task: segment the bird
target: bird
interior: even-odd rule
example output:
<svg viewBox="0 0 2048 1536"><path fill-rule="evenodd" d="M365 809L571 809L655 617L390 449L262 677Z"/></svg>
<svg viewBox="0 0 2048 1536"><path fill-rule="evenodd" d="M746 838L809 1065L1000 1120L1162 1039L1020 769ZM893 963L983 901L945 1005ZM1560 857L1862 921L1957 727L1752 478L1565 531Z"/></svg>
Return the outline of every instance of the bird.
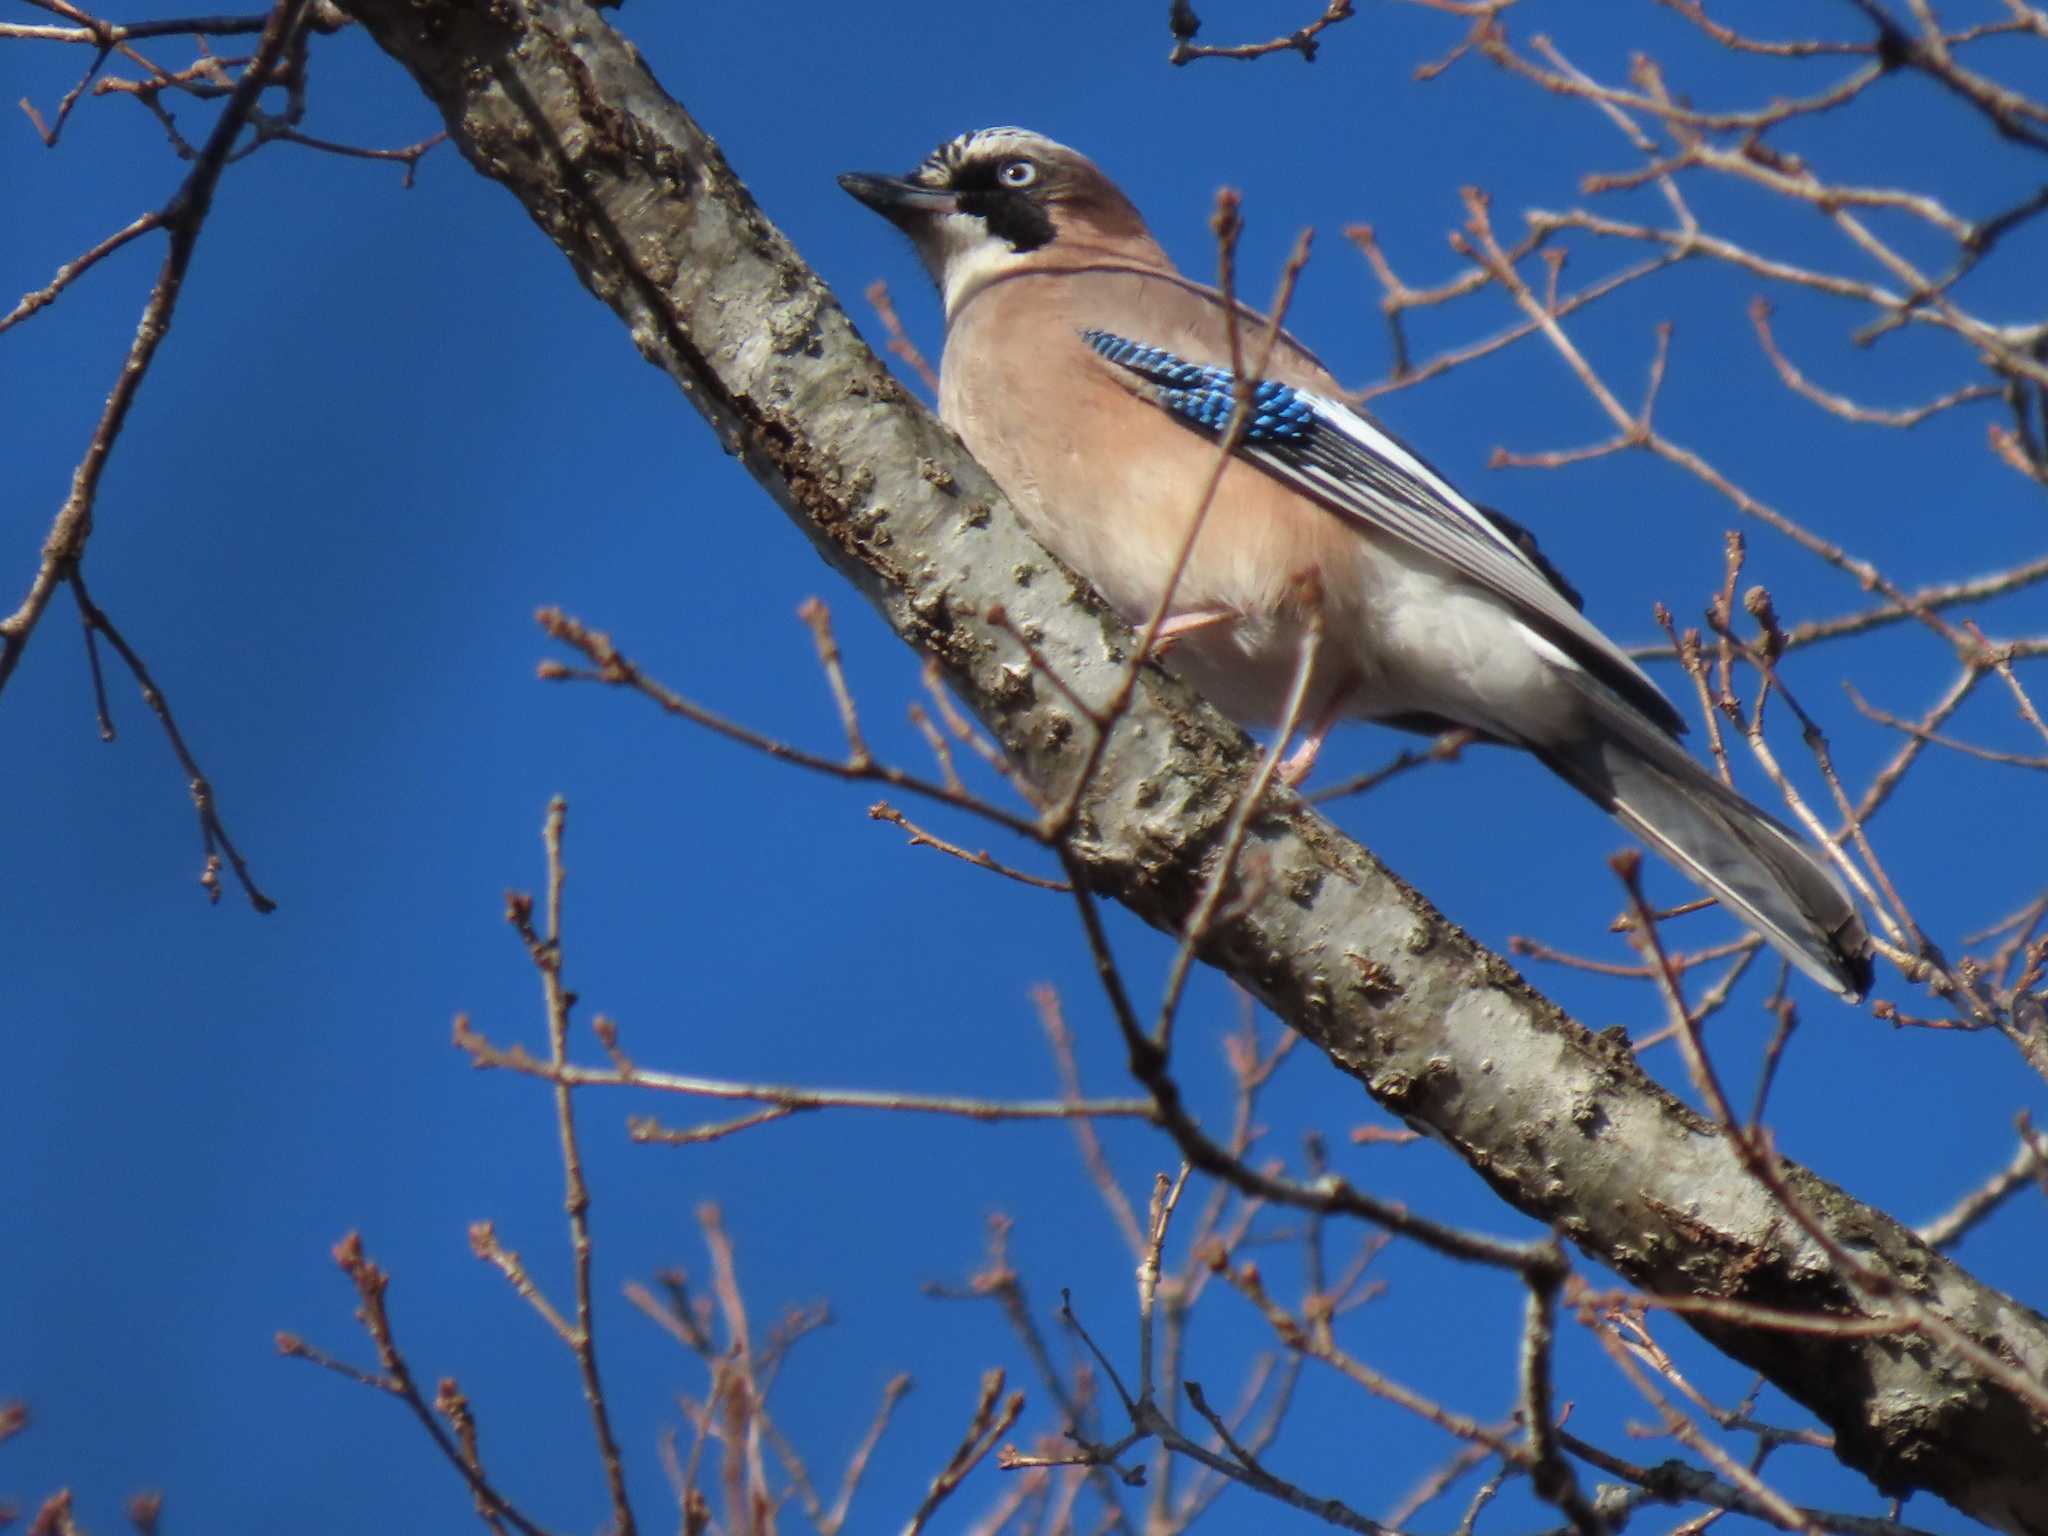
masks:
<svg viewBox="0 0 2048 1536"><path fill-rule="evenodd" d="M1701 885L1809 978L1853 1004L1872 984L1868 934L1850 897L1812 845L1718 780L1682 746L1683 718L1645 672L1581 613L1578 597L1519 524L1466 498L1423 458L1357 407L1307 347L1276 328L1257 377L1243 380L1268 333L1266 317L1179 273L1128 197L1084 155L1028 129L994 126L947 140L906 175L846 172L840 187L905 233L938 288L946 322L938 412L1004 492L1032 534L1136 628L1164 609L1156 655L1243 727L1282 725L1312 624L1321 632L1297 715L1309 728L1284 777L1298 784L1335 723L1360 718L1420 732L1454 729L1527 751ZM1250 400L1211 497L1203 496L1242 395Z"/></svg>

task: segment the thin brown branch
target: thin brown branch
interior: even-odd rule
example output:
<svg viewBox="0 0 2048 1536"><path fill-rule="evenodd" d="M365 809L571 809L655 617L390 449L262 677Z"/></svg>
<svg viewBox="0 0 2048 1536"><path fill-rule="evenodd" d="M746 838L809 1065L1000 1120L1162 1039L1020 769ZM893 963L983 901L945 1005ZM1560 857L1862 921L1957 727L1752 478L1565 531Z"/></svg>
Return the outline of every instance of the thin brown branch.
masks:
<svg viewBox="0 0 2048 1536"><path fill-rule="evenodd" d="M1657 1387L1651 1372L1646 1371L1608 1323L1586 1317L1582 1311L1581 1318L1623 1374L1659 1415L1663 1432L1676 1439L1714 1467L1723 1480L1743 1492L1744 1502L1781 1529L1801 1532L1805 1536L1814 1536L1820 1528L1796 1507L1762 1481L1754 1472L1738 1463Z"/></svg>
<svg viewBox="0 0 2048 1536"><path fill-rule="evenodd" d="M1903 429L1915 426L1928 418L1967 403L2002 397L2003 391L1998 385L1983 383L1962 386L1923 405L1898 410L1863 406L1840 394L1829 392L1812 383L1780 350L1769 323L1773 307L1767 299L1759 297L1752 301L1748 312L1764 352L1786 387L1829 413L1848 421Z"/></svg>
<svg viewBox="0 0 2048 1536"><path fill-rule="evenodd" d="M0 332L6 331L54 302L63 291L100 261L141 236L164 226L166 213L160 209L147 212L59 268L48 285L25 294L12 311L0 318Z"/></svg>
<svg viewBox="0 0 2048 1536"><path fill-rule="evenodd" d="M479 1482L486 1479L480 1448L480 1440L472 1407L453 1376L442 1378L438 1385L434 1405L436 1411L447 1422L464 1462ZM480 1520L496 1536L504 1536L504 1524L498 1513L487 1500L473 1493L473 1501Z"/></svg>
<svg viewBox="0 0 2048 1536"><path fill-rule="evenodd" d="M90 537L101 479L140 388L171 325L197 239L210 209L212 197L235 141L289 43L310 0L278 0L267 16L257 53L239 79L187 177L158 216L168 235L166 255L146 302L131 346L73 477L71 488L45 539L38 569L21 604L0 622L0 690L5 688L58 583L69 578L82 560Z"/></svg>
<svg viewBox="0 0 2048 1536"><path fill-rule="evenodd" d="M999 1403L1006 1378L1000 1368L992 1368L984 1374L979 1397L962 1440L943 1469L935 1476L924 1498L904 1528L904 1536L916 1536L939 1507L1012 1426L1021 1413L1025 1398L1020 1390Z"/></svg>
<svg viewBox="0 0 2048 1536"><path fill-rule="evenodd" d="M200 881L211 901L218 901L220 891L219 873L223 858L257 913L271 913L278 905L256 885L247 864L221 819L212 782L199 766L170 709L169 702L139 654L88 594L80 564L71 563L66 578L86 628L89 647L93 636L104 636L133 676L146 703L157 718L184 774L200 827L204 857ZM112 740L113 730L106 711L103 687L97 687L103 739ZM97 654L93 652L95 680L98 685Z"/></svg>
<svg viewBox="0 0 2048 1536"><path fill-rule="evenodd" d="M1712 39L1735 52L1783 58L1800 58L1834 55L1868 56L1876 51L1876 44L1822 39L1764 40L1751 38L1707 16L1699 0L1660 0L1663 4L1697 26Z"/></svg>
<svg viewBox="0 0 2048 1536"><path fill-rule="evenodd" d="M999 1212L989 1219L989 1256L981 1269L971 1277L965 1289L927 1283L924 1293L941 1300L987 1299L996 1302L1065 1422L1070 1438L1077 1438L1096 1418L1092 1377L1078 1370L1072 1381L1056 1366L1042 1330L1037 1326L1021 1280L1008 1256L1009 1218ZM1100 1462L1068 1461L1041 1460L1038 1465L1077 1465L1085 1468L1085 1477L1098 1494L1105 1511L1104 1528L1133 1532L1137 1529L1121 1506L1117 1473ZM1024 1465L1005 1452L1004 1466Z"/></svg>
<svg viewBox="0 0 2048 1536"><path fill-rule="evenodd" d="M9 23L0 27L0 37L86 45L107 50L119 44L161 37L194 36L217 37L263 33L270 18L269 14L194 16L128 23L113 23L94 18L74 9L69 12L84 24L68 27Z"/></svg>
<svg viewBox="0 0 2048 1536"><path fill-rule="evenodd" d="M1195 1459L1233 1481L1313 1515L1336 1528L1378 1536L1393 1536L1389 1529L1333 1498L1312 1495L1266 1468L1252 1448L1239 1442L1227 1421L1210 1406L1199 1383L1190 1379L1183 1384L1189 1403L1207 1423L1229 1460L1206 1449Z"/></svg>
<svg viewBox="0 0 2048 1536"><path fill-rule="evenodd" d="M849 1457L835 1502L817 1523L822 1536L834 1536L844 1525L852 1500L864 1477L868 1464L888 1425L896 1405L911 1390L912 1380L908 1375L899 1373L885 1384L881 1402L863 1438Z"/></svg>
<svg viewBox="0 0 2048 1536"><path fill-rule="evenodd" d="M1650 1467L1631 1463L1560 1429L1559 1439L1567 1451L1603 1472L1638 1486L1660 1501L1672 1503L1699 1503L1772 1521L1778 1518L1772 1506L1738 1485L1671 1458ZM1839 1536L1932 1536L1927 1532L1892 1520L1793 1506L1799 1524Z"/></svg>
<svg viewBox="0 0 2048 1536"><path fill-rule="evenodd" d="M1116 1468L1117 1458L1142 1441L1155 1438L1168 1450L1225 1478L1316 1517L1333 1526L1371 1536L1394 1535L1338 1499L1314 1494L1264 1468L1250 1448L1239 1443L1225 1421L1208 1405L1199 1384L1190 1380L1182 1384L1192 1406L1209 1422L1221 1452L1187 1437L1149 1394L1135 1398L1123 1387L1109 1359L1066 1304L1061 1316L1096 1359L1116 1389L1130 1419L1131 1430L1109 1445L1092 1445L1071 1434L1077 1449L1069 1455L1040 1458L1004 1456L1005 1467L1072 1464ZM1143 1466L1116 1469L1125 1482L1136 1485L1144 1481Z"/></svg>
<svg viewBox="0 0 2048 1536"><path fill-rule="evenodd" d="M1384 1518L1385 1525L1404 1526L1419 1512L1445 1493L1469 1472L1495 1458L1492 1448L1476 1443L1460 1444L1444 1463L1419 1482Z"/></svg>
<svg viewBox="0 0 2048 1536"><path fill-rule="evenodd" d="M492 1222L478 1221L471 1224L469 1235L472 1252L481 1260L498 1269L519 1296L530 1305L562 1342L573 1349L576 1343L575 1329L552 1304L530 1275L518 1253L499 1244Z"/></svg>
<svg viewBox="0 0 2048 1536"><path fill-rule="evenodd" d="M1376 769L1365 772L1305 796L1311 804L1322 805L1338 799L1365 794L1414 769L1434 763L1453 763L1459 760L1465 747L1477 740L1477 732L1461 728L1439 733L1427 747L1404 749L1388 762Z"/></svg>
<svg viewBox="0 0 2048 1536"><path fill-rule="evenodd" d="M1935 611L2008 594L2048 582L2048 556L1983 576L1922 587L1910 592L1910 605L1886 604L1826 619L1804 621L1788 627L1783 634L1786 651L1832 639L1865 633L1910 618L1919 610ZM1679 654L1675 643L1669 640L1665 643L1627 647L1627 654L1637 658L1665 658Z"/></svg>
<svg viewBox="0 0 2048 1536"><path fill-rule="evenodd" d="M904 330L885 281L877 278L864 291L864 295L876 312L884 330L886 348L908 366L918 378L930 396L937 397L940 386L939 376Z"/></svg>
<svg viewBox="0 0 2048 1536"><path fill-rule="evenodd" d="M2043 1184L2043 1170L2048 1168L2048 1138L2033 1133L2025 1115L2019 1121L2020 1145L2007 1165L1945 1213L1917 1229L1920 1239L1939 1251L1952 1248L2030 1182L2048 1191L2048 1185Z"/></svg>
<svg viewBox="0 0 2048 1536"><path fill-rule="evenodd" d="M847 766L851 769L863 768L871 762L871 754L865 742L854 701L844 675L841 655L831 625L829 607L821 600L812 596L799 605L798 616L811 631L821 668L824 672L848 742Z"/></svg>
<svg viewBox="0 0 2048 1536"><path fill-rule="evenodd" d="M1309 64L1315 61L1320 45L1318 37L1324 30L1353 16L1353 0L1327 0L1322 14L1294 31L1263 42L1228 45L1204 45L1193 42L1201 25L1190 0L1171 0L1168 24L1174 40L1167 62L1179 66L1202 58L1221 58L1248 61L1281 52L1294 52Z"/></svg>
<svg viewBox="0 0 2048 1536"><path fill-rule="evenodd" d="M1089 1116L1075 1116L1071 1123L1082 1163L1133 1258L1142 1257L1146 1250L1146 1240L1130 1201L1116 1177ZM1083 1102L1072 1033L1066 1022L1057 990L1046 983L1032 988L1032 1000L1059 1077L1063 1101L1073 1103Z"/></svg>
<svg viewBox="0 0 2048 1536"><path fill-rule="evenodd" d="M909 821L901 811L884 801L878 801L868 809L869 818L898 827L909 835L909 847L925 846L974 866L1037 889L1064 893L1068 888L1066 882L1043 877L999 863L987 850L972 851L939 837Z"/></svg>
<svg viewBox="0 0 2048 1536"><path fill-rule="evenodd" d="M554 608L542 608L535 618L548 635L582 653L592 664L592 671L581 671L550 660L540 664L538 676L549 681L593 681L638 692L669 713L778 760L833 777L879 783L972 812L1025 838L1040 840L1039 826L946 784L931 781L864 757L836 759L802 750L702 708L649 677L614 647L611 637Z"/></svg>
<svg viewBox="0 0 2048 1536"><path fill-rule="evenodd" d="M1566 1274L1561 1249L1556 1270L1529 1274L1519 1352L1520 1407L1527 1467L1536 1496L1557 1507L1581 1536L1608 1536L1606 1525L1586 1497L1557 1443L1552 1374L1557 1296Z"/></svg>
<svg viewBox="0 0 2048 1536"><path fill-rule="evenodd" d="M413 1414L440 1451L462 1476L479 1506L527 1536L549 1536L545 1530L518 1510L484 1476L480 1466L449 1433L419 1390L410 1367L397 1342L388 1310L389 1275L368 1257L358 1234L349 1232L332 1251L338 1267L348 1276L358 1295L358 1316L378 1355L382 1374L373 1374L349 1365L288 1333L276 1335L276 1348L283 1357L302 1359L399 1399Z"/></svg>
<svg viewBox="0 0 2048 1536"><path fill-rule="evenodd" d="M1992 763L2048 772L2048 755L2028 755L2011 753L1966 742L1926 728L1869 704L1850 682L1844 680L1843 687L1855 708L1867 718L1908 735L1919 741Z"/></svg>
<svg viewBox="0 0 2048 1536"><path fill-rule="evenodd" d="M597 1067L534 1057L520 1046L500 1047L473 1029L466 1016L457 1016L453 1041L478 1067L507 1070L548 1081L559 1088L602 1087L636 1088L710 1099L760 1102L773 1106L780 1116L801 1111L843 1108L938 1114L985 1121L1100 1117L1149 1118L1153 1110L1146 1099L1004 1101L970 1096L922 1094L887 1090L841 1089L770 1083L750 1083L662 1071L633 1065Z"/></svg>
<svg viewBox="0 0 2048 1536"><path fill-rule="evenodd" d="M1283 1344L1329 1367L1371 1395L1391 1403L1462 1440L1482 1446L1524 1471L1532 1469L1531 1451L1516 1442L1505 1427L1489 1425L1453 1409L1389 1377L1338 1345L1331 1324L1334 1314L1326 1298L1309 1296L1298 1314L1285 1308L1272 1296L1256 1266L1246 1263L1225 1270L1231 1285L1260 1314ZM1555 1273L1562 1273L1562 1255L1554 1247L1546 1255Z"/></svg>
<svg viewBox="0 0 2048 1536"><path fill-rule="evenodd" d="M319 152L339 157L400 164L405 168L401 186L409 191L415 184L419 165L424 157L448 139L446 131L435 133L412 144L393 148L380 148L347 144L310 135L290 127L275 127L266 134L266 139L290 143Z"/></svg>
<svg viewBox="0 0 2048 1536"><path fill-rule="evenodd" d="M544 930L536 937L528 920L513 916L534 957L542 986L554 1087L554 1098L573 1260L576 1317L568 1340L577 1365L610 1500L616 1536L635 1536L637 1527L626 1486L623 1463L613 1431L600 1377L594 1329L594 1310L591 1274L592 1246L589 1219L590 1197L576 1134L571 1082L560 1075L568 1066L568 1031L572 996L563 985L563 898L566 876L562 845L567 803L558 797L550 802L543 830L548 869Z"/></svg>

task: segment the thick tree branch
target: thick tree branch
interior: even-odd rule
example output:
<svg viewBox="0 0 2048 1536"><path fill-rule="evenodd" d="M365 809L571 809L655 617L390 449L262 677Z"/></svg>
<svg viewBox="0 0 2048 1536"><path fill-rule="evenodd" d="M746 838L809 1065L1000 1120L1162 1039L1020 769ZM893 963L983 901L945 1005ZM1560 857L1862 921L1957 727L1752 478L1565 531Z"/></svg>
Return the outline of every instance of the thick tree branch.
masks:
<svg viewBox="0 0 2048 1536"><path fill-rule="evenodd" d="M1890 1493L1924 1488L2004 1530L2048 1533L2048 1426L2013 1383L2048 1379L2048 1320L1970 1278L1894 1221L1795 1166L1783 1169L1786 1187L1833 1241L1816 1242L1742 1166L1726 1138L1643 1075L1624 1041L1589 1034L1298 800L1279 792L1247 829L1239 859L1267 872L1212 925L1201 956L1239 979L1393 1110L1442 1137L1508 1200L1647 1290L1847 1320L1889 1316L1884 1300L1848 1282L1829 1250L1846 1251L1912 1296L1912 1310L1975 1342L1976 1364L1928 1330L1784 1332L1737 1307L1688 1314L1701 1333L1811 1407L1835 1432L1839 1454ZM1132 638L1024 534L984 474L887 373L687 114L660 91L632 48L581 0L474 5L450 0L350 0L349 8L428 92L471 165L505 185L779 503L906 639L933 657L1054 804L1089 757L1089 721L986 614L999 604L1083 700L1114 694ZM1152 924L1178 935L1200 903L1255 757L1240 734L1156 668L1147 670L1083 794L1072 847L1076 869Z"/></svg>

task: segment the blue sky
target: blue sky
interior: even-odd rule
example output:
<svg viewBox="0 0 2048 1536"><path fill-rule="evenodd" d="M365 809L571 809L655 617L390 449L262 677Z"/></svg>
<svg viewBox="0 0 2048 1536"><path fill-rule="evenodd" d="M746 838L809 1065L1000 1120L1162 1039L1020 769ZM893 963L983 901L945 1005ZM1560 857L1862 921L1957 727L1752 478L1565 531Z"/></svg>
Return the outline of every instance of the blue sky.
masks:
<svg viewBox="0 0 2048 1536"><path fill-rule="evenodd" d="M272 1352L280 1328L368 1364L329 1245L354 1228L394 1274L393 1307L420 1374L460 1378L509 1490L551 1527L596 1528L603 1497L569 1358L467 1245L466 1225L487 1216L557 1296L569 1278L549 1101L537 1083L472 1071L447 1040L457 1010L498 1040L542 1044L538 987L501 915L504 889L536 887L547 797L570 800L569 979L645 1064L713 1075L1027 1096L1055 1089L1028 989L1062 990L1091 1091L1120 1092L1119 1056L1064 902L943 860L865 817L872 791L814 780L664 720L627 697L536 683L536 607L554 603L607 630L655 676L761 729L831 751L837 726L795 607L812 594L830 603L875 746L915 765L916 664L729 459L512 203L444 148L406 192L396 170L274 145L227 175L172 331L106 477L90 559L94 593L156 670L276 913L201 898L196 833L177 767L131 685L111 675L119 743L96 739L85 661L68 607L51 612L0 706L8 879L0 890L8 1068L0 1084L0 1396L29 1402L33 1429L0 1449L0 1498L28 1507L63 1482L98 1530L136 1487L162 1487L178 1529L428 1530L471 1519L464 1490L397 1406ZM1504 229L1521 207L1570 204L1580 174L1632 163L1602 119L1469 61L1431 85L1410 74L1457 38L1445 17L1378 5L1327 36L1322 59L1168 68L1164 4L969 10L908 0L886 7L630 7L611 13L872 336L861 288L886 277L912 333L937 356L937 309L903 242L834 187L841 169L901 169L961 129L1017 121L1084 149L1121 181L1188 269L1209 271L1208 207L1219 183L1246 194L1245 288L1266 293L1298 228L1319 236L1292 322L1347 382L1380 377L1389 356L1371 276L1340 230L1367 221L1411 282L1449 277L1461 185L1487 187ZM692 1209L719 1202L759 1317L827 1297L838 1320L788 1367L780 1424L831 1479L892 1372L917 1376L849 1528L898 1526L958 1435L982 1367L1008 1364L1042 1430L1052 1413L992 1307L931 1302L918 1287L974 1268L992 1210L1015 1217L1015 1261L1043 1310L1067 1286L1102 1341L1133 1354L1131 1267L1062 1130L823 1114L693 1150L629 1146L627 1112L689 1118L687 1105L583 1097L609 1385L644 1523L668 1524L654 1438L698 1368L617 1298L626 1280L705 1263ZM1627 399L1642 387L1658 320L1677 322L1659 423L1761 496L1906 581L1960 578L2040 554L2039 496L1983 449L1983 415L1890 434L1836 422L1780 390L1743 319L1755 283L1708 269L1676 271L1572 327ZM1653 601L1694 616L1718 581L1728 505L1671 469L1631 458L1551 474L1488 471L1490 450L1572 447L1609 431L1555 357L1527 346L1376 407L1459 483L1530 524L1617 637L1649 639ZM2007 1158L2012 1116L2044 1095L1996 1037L1894 1031L1811 991L1775 1100L1782 1149L1909 1221L1929 1217ZM1337 819L1489 945L1519 933L1614 959L1613 827L1526 760L1477 752L1338 809ZM125 347L161 248L128 250L0 344L9 494L0 510L0 578L19 591ZM2035 894L2048 843L2030 779L1939 754L1921 765L1872 834L1924 926L1950 947ZM172 190L183 170L139 107L85 100L55 152L0 121L4 302ZM1514 1288L1394 1250L1352 1340L1372 1362L1487 1418L1511 1405ZM2025 164L1923 86L1793 139L1853 173L1925 184L1978 215L2029 189ZM1266 1110L1279 1156L1320 1125L1358 1183L1498 1232L1528 1228L1433 1148L1349 1148L1347 1130L1383 1119L1358 1089L1299 1052ZM1445 1451L1432 1432L1311 1374L1278 1470L1379 1513ZM1789 673L1859 787L1895 744L1855 719L1839 680L1901 714L1925 708L1955 664L1918 631L1799 655ZM1925 334L1850 348L1857 313L1788 303L1780 340L1833 388L1904 405L1970 380L1968 357ZM1701 51L1672 15L1579 3L1527 8L1584 69L1614 80L1647 48L1705 100L1766 78ZM399 145L438 126L412 84L358 35L318 40L310 130L341 141ZM1790 619L1860 607L1855 586L1750 524L1751 568ZM1847 262L1822 222L1702 188L1702 211L1791 260ZM1206 1302L1189 1371L1225 1401L1267 1335L1232 1297ZM2038 1198L1969 1240L1963 1262L2040 1303ZM1233 995L1210 978L1191 991L1182 1036L1191 1091L1214 1113ZM1564 1392L1612 1445L1643 1410L1582 1338L1566 1337ZM52 106L85 63L82 52L0 43L0 98ZM1530 977L1595 1027L1653 1021L1645 993L1536 966ZM1876 1512L1859 1484L1807 1451L1772 1464L1795 1496ZM1731 1077L1745 1085L1770 1027L1751 987L1714 1028ZM1422 355L1498 328L1508 311L1492 299L1414 324ZM2020 318L2033 253L1991 263L1973 295L1994 318ZM1202 8L1219 41L1298 24L1310 5ZM1989 689L1953 728L1988 745L2040 751ZM1106 1140L1134 1199L1169 1154L1150 1134L1111 1127ZM1163 941L1126 921L1115 932L1141 995L1164 973ZM1359 728L1324 755L1333 777L1382 761L1403 743ZM2036 592L1976 613L1994 635L2042 631L2048 606ZM1295 1529L1294 1518L1234 1495L1217 1528ZM1000 1492L986 1468L938 1528L956 1530ZM1687 1367L1725 1398L1746 1380L1696 1348ZM1617 258L1582 246L1567 273L1583 280ZM1945 1531L1962 1522L1923 1499L1906 1518Z"/></svg>

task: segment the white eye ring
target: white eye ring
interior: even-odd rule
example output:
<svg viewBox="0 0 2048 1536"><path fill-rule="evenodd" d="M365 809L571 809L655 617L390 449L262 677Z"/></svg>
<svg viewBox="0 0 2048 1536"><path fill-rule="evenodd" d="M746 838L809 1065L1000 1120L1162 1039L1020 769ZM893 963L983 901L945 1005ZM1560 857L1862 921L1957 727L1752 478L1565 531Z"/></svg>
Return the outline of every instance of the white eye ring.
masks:
<svg viewBox="0 0 2048 1536"><path fill-rule="evenodd" d="M1010 159L999 168L998 179L1008 188L1023 188L1033 185L1038 177L1037 167L1027 159Z"/></svg>

